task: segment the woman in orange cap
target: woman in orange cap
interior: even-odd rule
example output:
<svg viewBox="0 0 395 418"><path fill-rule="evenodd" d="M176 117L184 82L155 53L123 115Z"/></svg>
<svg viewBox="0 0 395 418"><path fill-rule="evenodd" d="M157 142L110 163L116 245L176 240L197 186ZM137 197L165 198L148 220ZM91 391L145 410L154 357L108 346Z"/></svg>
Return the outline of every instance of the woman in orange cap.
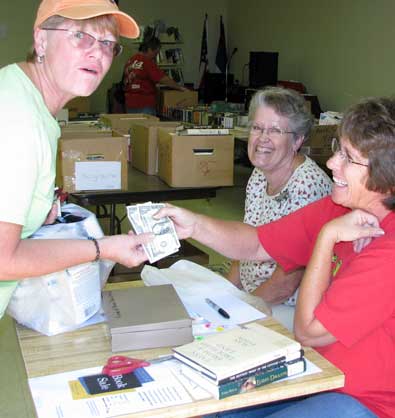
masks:
<svg viewBox="0 0 395 418"><path fill-rule="evenodd" d="M78 96L88 96L94 92L109 69L114 58L121 53L122 49L118 42L118 37L136 38L139 34L139 28L133 18L120 11L113 0L43 0L39 7L34 27L33 51L26 61L9 65L0 70L0 113L2 117L0 129L0 166L2 171L0 177L0 189L2 193L0 204L0 318L16 284L14 280L41 275L65 269L70 266L104 258L131 267L139 264L147 259L140 245L151 240L148 234L136 236L132 234L111 236L97 240L25 240L44 223L51 223L55 217L51 210L53 202L57 141L60 136L60 128L54 116L71 99Z"/></svg>

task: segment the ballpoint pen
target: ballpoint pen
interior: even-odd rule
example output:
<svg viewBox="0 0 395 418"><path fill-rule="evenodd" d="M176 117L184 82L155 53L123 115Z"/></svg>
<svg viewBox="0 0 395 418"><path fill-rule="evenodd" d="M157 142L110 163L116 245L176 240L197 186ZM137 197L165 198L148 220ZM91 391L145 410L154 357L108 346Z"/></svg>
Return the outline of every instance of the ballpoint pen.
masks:
<svg viewBox="0 0 395 418"><path fill-rule="evenodd" d="M222 316L227 319L231 318L230 317L230 315L223 309L211 300L212 299L206 298L205 301L209 306L215 310Z"/></svg>

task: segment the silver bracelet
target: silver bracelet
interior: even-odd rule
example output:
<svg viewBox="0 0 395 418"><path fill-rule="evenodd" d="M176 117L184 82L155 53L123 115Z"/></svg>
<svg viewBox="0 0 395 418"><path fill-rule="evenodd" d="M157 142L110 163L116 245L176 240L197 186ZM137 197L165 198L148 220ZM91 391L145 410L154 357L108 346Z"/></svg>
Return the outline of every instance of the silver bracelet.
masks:
<svg viewBox="0 0 395 418"><path fill-rule="evenodd" d="M95 245L96 253L95 259L92 261L96 262L100 260L100 248L97 239L93 237L89 236L88 235L87 239L93 241L94 245Z"/></svg>

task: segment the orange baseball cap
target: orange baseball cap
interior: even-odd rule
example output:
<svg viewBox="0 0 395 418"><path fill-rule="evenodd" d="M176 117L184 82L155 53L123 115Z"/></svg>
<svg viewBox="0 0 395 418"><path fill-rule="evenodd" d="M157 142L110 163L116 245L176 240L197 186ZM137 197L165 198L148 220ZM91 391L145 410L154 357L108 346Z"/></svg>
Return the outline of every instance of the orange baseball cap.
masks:
<svg viewBox="0 0 395 418"><path fill-rule="evenodd" d="M78 20L86 19L104 15L113 15L117 20L121 36L129 38L137 38L140 32L139 27L133 18L126 14L120 11L114 0L42 0L38 10L36 20L33 27L36 28L44 22L48 18L55 15L59 15L66 18Z"/></svg>

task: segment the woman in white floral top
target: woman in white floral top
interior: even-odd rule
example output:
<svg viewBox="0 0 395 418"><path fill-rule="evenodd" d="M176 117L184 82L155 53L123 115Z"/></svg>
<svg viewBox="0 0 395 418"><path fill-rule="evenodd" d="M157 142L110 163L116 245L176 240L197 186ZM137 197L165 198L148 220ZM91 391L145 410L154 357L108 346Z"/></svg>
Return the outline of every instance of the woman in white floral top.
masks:
<svg viewBox="0 0 395 418"><path fill-rule="evenodd" d="M268 223L280 218L330 193L332 183L324 171L311 159L298 152L303 143L308 137L313 123L311 113L307 110L304 98L295 91L272 87L257 92L251 102L249 111L250 131L248 146L249 159L255 167L247 184L244 222L256 226ZM292 328L294 309L282 307L278 304L295 306L297 291L304 270L298 270L287 274L273 262L234 261L229 272L228 279L241 288L262 298L268 303L272 305L273 315L289 328Z"/></svg>

